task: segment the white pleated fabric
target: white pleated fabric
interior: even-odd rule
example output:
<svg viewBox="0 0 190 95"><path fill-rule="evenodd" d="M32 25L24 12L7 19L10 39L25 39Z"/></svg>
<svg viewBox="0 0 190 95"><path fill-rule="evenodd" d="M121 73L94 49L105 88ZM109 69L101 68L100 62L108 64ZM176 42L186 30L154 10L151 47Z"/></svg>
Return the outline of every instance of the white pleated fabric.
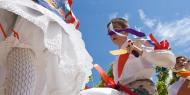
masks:
<svg viewBox="0 0 190 95"><path fill-rule="evenodd" d="M19 34L19 40L12 36L9 31L9 37L5 40L1 38L0 47L0 61L1 59L0 66L0 95L6 95L5 93L6 89L7 85L13 85L15 84L7 84L7 80L14 75L8 75L14 71L9 71L10 69L4 67L9 67L8 63L9 64L16 63L19 67L22 63L23 66L18 68L26 70L24 68L30 66L30 70L29 75L33 75L32 79L26 81L32 81L32 85L24 85L31 88L27 94L19 94L22 92L17 92L19 93L14 95L72 95L79 95L81 90L86 86L84 85L88 82L88 78L91 74L92 64L92 59L86 50L85 46L80 33L71 23L71 25L67 24L56 15L51 12L43 7L37 4L30 0L0 0L0 12L6 12L10 15L14 13L13 17L17 16L15 20L10 20L10 22L14 23L13 27L6 23L7 21L3 22L2 21L3 25L9 25L7 29L12 28ZM13 61L17 59L17 57L21 58L21 56L13 57L12 61L8 61L6 60L11 53L13 48L19 48L18 54L18 55L26 53L20 51L24 50L28 51L28 57L32 51L34 55L31 59L26 56L27 58L23 57L23 61L17 60L18 61ZM8 16L0 15L0 18L8 18ZM11 68L18 69L17 66L11 66ZM25 73L19 73L24 76ZM9 89L8 92L12 93ZM14 94L7 94L12 95Z"/></svg>

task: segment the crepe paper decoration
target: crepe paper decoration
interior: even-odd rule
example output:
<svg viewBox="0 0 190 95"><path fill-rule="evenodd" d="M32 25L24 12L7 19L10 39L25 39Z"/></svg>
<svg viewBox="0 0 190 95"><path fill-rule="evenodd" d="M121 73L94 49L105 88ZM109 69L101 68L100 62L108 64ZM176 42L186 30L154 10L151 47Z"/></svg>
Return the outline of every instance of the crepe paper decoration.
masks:
<svg viewBox="0 0 190 95"><path fill-rule="evenodd" d="M149 36L150 38L155 44L154 50L160 50L165 49L169 49L169 42L167 40L163 40L160 42L157 41L153 35L154 34L150 34Z"/></svg>

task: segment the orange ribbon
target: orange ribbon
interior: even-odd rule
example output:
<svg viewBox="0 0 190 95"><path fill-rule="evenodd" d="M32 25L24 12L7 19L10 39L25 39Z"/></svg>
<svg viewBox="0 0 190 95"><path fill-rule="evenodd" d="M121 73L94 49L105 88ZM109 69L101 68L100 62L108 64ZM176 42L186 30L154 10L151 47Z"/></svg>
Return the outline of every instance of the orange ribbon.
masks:
<svg viewBox="0 0 190 95"><path fill-rule="evenodd" d="M178 75L182 77L189 77L190 75L190 71L183 71L185 72L181 71L183 72L177 72L177 76Z"/></svg>

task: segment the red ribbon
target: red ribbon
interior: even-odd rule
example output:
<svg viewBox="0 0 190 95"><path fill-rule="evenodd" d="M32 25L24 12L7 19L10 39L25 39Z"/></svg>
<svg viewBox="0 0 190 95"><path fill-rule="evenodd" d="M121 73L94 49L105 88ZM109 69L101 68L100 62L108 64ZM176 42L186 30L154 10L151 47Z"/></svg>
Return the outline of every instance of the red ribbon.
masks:
<svg viewBox="0 0 190 95"><path fill-rule="evenodd" d="M169 42L167 40L163 40L159 43L155 38L153 35L154 34L150 34L149 36L151 40L155 43L155 45L154 49L157 50L169 49Z"/></svg>
<svg viewBox="0 0 190 95"><path fill-rule="evenodd" d="M72 0L68 0L68 3L70 8L69 12L65 15L65 21L68 23L74 24L75 26L75 29L78 29L80 25L80 23L76 18L72 12L72 9L71 11L73 1ZM77 24L75 24L75 23L76 23Z"/></svg>
<svg viewBox="0 0 190 95"><path fill-rule="evenodd" d="M95 68L99 73L105 82L105 86L106 85L112 88L115 88L116 84L114 81L114 80L111 79L104 71L98 64L95 64L94 66Z"/></svg>
<svg viewBox="0 0 190 95"><path fill-rule="evenodd" d="M68 0L68 3L71 9L72 6L72 0Z"/></svg>
<svg viewBox="0 0 190 95"><path fill-rule="evenodd" d="M71 11L64 17L66 18L66 22L69 23L74 23L75 22L75 18L72 13L72 11Z"/></svg>
<svg viewBox="0 0 190 95"><path fill-rule="evenodd" d="M114 81L114 80L111 79L104 71L98 64L95 64L94 66L95 68L99 73L105 82L106 85L105 86L115 89L120 90L124 92L129 94L130 95L137 95L137 94L131 91L130 88L129 88L126 86L124 86L120 84L116 84Z"/></svg>

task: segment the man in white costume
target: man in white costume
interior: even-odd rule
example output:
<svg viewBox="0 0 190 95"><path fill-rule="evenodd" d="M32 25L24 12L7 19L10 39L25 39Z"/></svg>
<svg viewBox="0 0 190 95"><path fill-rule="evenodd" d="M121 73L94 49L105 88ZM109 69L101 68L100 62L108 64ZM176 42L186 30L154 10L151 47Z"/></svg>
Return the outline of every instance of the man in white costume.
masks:
<svg viewBox="0 0 190 95"><path fill-rule="evenodd" d="M4 28L7 36L2 36L1 29L0 32L0 90L0 95L79 95L81 89L83 89L86 84L91 73L92 64L92 60L90 56L86 50L80 33L73 25L65 23L65 21L54 13L30 0L0 0L0 22ZM8 32L12 29L18 33L17 37L12 35L16 33Z"/></svg>
<svg viewBox="0 0 190 95"><path fill-rule="evenodd" d="M175 72L174 70L174 72L179 76L179 79L174 83L168 87L168 95L190 95L190 76L189 78L190 74L189 72L190 70L190 62L187 58L183 56L180 56L176 58L176 63L174 67ZM180 76L180 72L186 72L186 75L188 72L188 75L187 76L181 75Z"/></svg>
<svg viewBox="0 0 190 95"><path fill-rule="evenodd" d="M120 85L129 87L135 94L140 95L153 95L157 94L156 88L154 84L151 79L154 69L154 65L156 65L166 67L172 67L175 62L175 57L173 53L168 49L158 49L154 50L154 47L150 47L145 45L146 40L137 40L133 42L129 41L128 36L129 33L134 34L136 33L129 32L130 29L128 27L128 23L125 19L121 18L115 18L110 21L107 26L108 30L108 33L113 43L117 45L119 49L125 49L129 52L126 54L120 55L116 60L114 64L113 65L113 71L114 79L115 83L119 83ZM125 93L125 91L119 91L116 87L116 90L111 88L92 88L90 89L84 90L80 93L83 95L130 95ZM122 59L126 61L123 61L124 64L122 64ZM136 34L138 35L138 31ZM121 57L124 56L123 58Z"/></svg>

